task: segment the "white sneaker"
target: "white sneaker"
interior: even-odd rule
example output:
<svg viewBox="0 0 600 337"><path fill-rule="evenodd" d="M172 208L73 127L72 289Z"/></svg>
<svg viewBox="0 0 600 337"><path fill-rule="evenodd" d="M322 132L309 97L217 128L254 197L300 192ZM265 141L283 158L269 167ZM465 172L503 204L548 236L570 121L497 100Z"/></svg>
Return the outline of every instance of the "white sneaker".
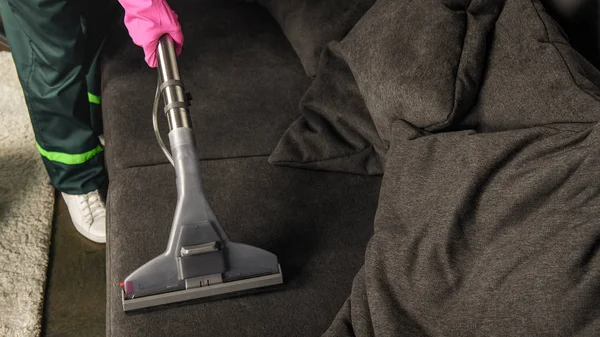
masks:
<svg viewBox="0 0 600 337"><path fill-rule="evenodd" d="M105 146L105 139L103 134L101 135L98 136L98 138L100 143L104 148Z"/></svg>
<svg viewBox="0 0 600 337"><path fill-rule="evenodd" d="M78 232L88 239L98 243L106 243L106 215L105 206L100 197L98 190L96 190L83 195L73 195L62 193L63 198L65 201L67 206L73 223Z"/></svg>

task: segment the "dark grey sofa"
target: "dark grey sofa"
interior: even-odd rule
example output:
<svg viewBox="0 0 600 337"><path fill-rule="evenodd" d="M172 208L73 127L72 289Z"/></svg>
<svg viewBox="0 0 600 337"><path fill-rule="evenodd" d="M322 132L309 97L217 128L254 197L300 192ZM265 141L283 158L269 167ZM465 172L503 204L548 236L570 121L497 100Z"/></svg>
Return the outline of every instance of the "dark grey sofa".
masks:
<svg viewBox="0 0 600 337"><path fill-rule="evenodd" d="M110 180L108 199L107 289L107 336L315 336L324 332L348 295L354 276L362 264L365 245L371 235L380 178L275 167L267 162L268 156L285 130L299 115L297 103L310 82L286 39L268 13L255 5L222 1L172 2L181 17L187 45L179 63L186 87L194 97L192 103L193 123L201 156L207 195L217 215L232 239L272 251L280 257L286 285L282 291L128 316L121 309L119 283L135 268L164 250L175 203L174 173L155 141L150 115L157 74L140 62L142 55L123 35L115 36L108 49L104 66L103 100L107 147L106 156Z"/></svg>
<svg viewBox="0 0 600 337"><path fill-rule="evenodd" d="M122 27L116 26L104 59L103 99L107 166L109 171L107 261L107 336L322 336L387 336L568 335L595 336L600 326L596 281L600 269L597 214L594 164L600 160L592 148L595 124L600 118L599 73L571 48L537 1L507 1L502 13L493 7L498 1L443 1L413 2L416 14L421 9L443 22L468 17L474 25L450 26L443 34L465 36L463 59L454 57L452 40L437 51L436 34L425 34L420 46L433 47L446 61L460 64L456 72L415 74L410 83L409 107L424 114L404 115L384 124L387 100L378 102L373 83L405 113L385 69L362 70L370 44L355 48L362 34L378 32L376 22L363 23L348 42L332 46L321 54L320 70L304 57L316 56L311 40L283 22L288 9L264 9L273 1L261 0L260 4L237 1L169 1L180 17L187 43L179 63L187 89L193 94L192 117L209 201L232 239L270 250L279 256L286 284L274 292L204 303L187 304L135 314L122 313L119 284L131 271L164 250L175 203L174 173L155 141L150 115L157 74L143 63L141 50L132 45ZM484 62L477 49L485 47L476 37L495 35L489 24L498 18L500 27L494 56ZM559 212L559 205L569 208L566 195L581 196L586 207ZM407 59L419 69L436 68L436 58ZM559 230L569 217L584 223L575 234ZM306 159L316 147L319 156L343 150L352 154L319 160ZM383 17L393 0L368 1ZM328 92L317 98L321 88L347 90L342 98ZM567 181L568 172L582 176L579 182ZM352 123L372 117L377 125ZM449 120L434 124L440 110ZM390 14L384 24L401 26ZM415 22L428 29L421 16L413 16ZM560 271L571 268L577 280ZM343 18L362 16L348 10ZM451 112L444 111L449 100Z"/></svg>

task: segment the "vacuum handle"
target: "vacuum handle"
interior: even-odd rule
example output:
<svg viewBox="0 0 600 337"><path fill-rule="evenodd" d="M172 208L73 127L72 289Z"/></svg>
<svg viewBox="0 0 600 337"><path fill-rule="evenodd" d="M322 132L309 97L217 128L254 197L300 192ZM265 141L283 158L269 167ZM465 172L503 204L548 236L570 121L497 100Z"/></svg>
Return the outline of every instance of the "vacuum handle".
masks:
<svg viewBox="0 0 600 337"><path fill-rule="evenodd" d="M157 50L159 85L165 106L164 111L167 117L170 130L182 127L190 128L188 108L188 102L183 84L180 77L175 47L172 38L168 35L163 35L159 40Z"/></svg>

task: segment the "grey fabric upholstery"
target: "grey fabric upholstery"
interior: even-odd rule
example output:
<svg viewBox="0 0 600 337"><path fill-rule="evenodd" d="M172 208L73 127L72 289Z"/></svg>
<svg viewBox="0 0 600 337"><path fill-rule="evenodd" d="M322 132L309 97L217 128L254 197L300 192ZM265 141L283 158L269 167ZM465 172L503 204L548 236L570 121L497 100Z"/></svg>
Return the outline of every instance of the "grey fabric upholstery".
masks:
<svg viewBox="0 0 600 337"><path fill-rule="evenodd" d="M316 74L320 56L323 49L328 42L341 40L349 32L356 23L373 4L376 0L255 0L267 8L279 25L299 57L308 76L313 78Z"/></svg>
<svg viewBox="0 0 600 337"><path fill-rule="evenodd" d="M380 173L381 169L373 168L371 162L381 162L389 143L391 122L400 119L427 131L441 131L465 115L477 97L486 53L486 39L499 12L497 8L481 1L465 2L428 1L378 1L364 16L340 43L332 43L324 56L342 59L335 62L323 61L317 78L310 89L319 93L313 99L303 102L303 116L291 126L271 156L271 163L311 168L368 173ZM323 91L322 84L337 80L330 78L332 64L341 73L352 74L356 82L337 87L358 89L350 92L360 97L343 100L338 109L314 109L330 99L330 91ZM371 122L355 103L361 96L364 100ZM370 165L361 169L355 165L357 155L370 157L362 162ZM355 138L368 139L371 143L364 142L357 146ZM323 154L321 149L336 149ZM355 130L361 130L357 136ZM347 147L357 152L353 153Z"/></svg>
<svg viewBox="0 0 600 337"><path fill-rule="evenodd" d="M293 50L267 11L258 5L229 0L221 2L213 1L174 1L170 3L179 15L186 41L183 52L178 62L186 89L192 94L192 120L202 159L211 159L269 154L277 143L282 133L299 115L297 104L309 83ZM158 73L143 63L142 49L132 44L123 28L116 28L115 34L107 48L107 54L103 66L103 105L105 129L117 146L107 149L109 165L119 168L158 164L167 162L155 139L151 121L151 111ZM166 121L160 112L160 125L166 138Z"/></svg>
<svg viewBox="0 0 600 337"><path fill-rule="evenodd" d="M354 280L352 294L326 333L325 337L369 336L596 336L600 330L600 305L597 299L600 288L600 183L600 155L598 125L600 118L599 72L571 48L559 28L538 1L514 0L503 2L472 1L467 11L470 20L487 11L497 14L495 20L483 20L466 26L480 31L487 42L486 57L463 55L461 63L485 63L476 100L459 105L462 112L446 130L428 130L411 117L396 117L385 124L389 141L373 237L369 242L363 268ZM381 0L369 12L380 9L385 17L410 15L419 6L411 6L395 13L398 2ZM396 83L398 88L379 87L383 93L398 92L420 81L411 79ZM426 85L438 96L453 91L454 85ZM424 95L407 98L405 105L421 106ZM434 41L413 40L419 46L440 45ZM376 124L381 111L368 105ZM435 73L424 77L425 82L436 77ZM466 36L478 35L467 30ZM308 140L314 135L307 129Z"/></svg>
<svg viewBox="0 0 600 337"><path fill-rule="evenodd" d="M500 2L471 1L466 2L455 1L453 7L442 1L378 1L341 42L330 44L323 55L317 76L301 102L301 117L288 129L271 155L270 162L274 164L323 170L369 174L381 173L389 143L390 129L394 121L402 120L422 130L435 133L463 127L479 128L483 131L495 131L562 122L593 122L599 117L594 110L599 96L596 86L600 83L599 72L568 44L567 39L539 2L513 1L504 8Z"/></svg>
<svg viewBox="0 0 600 337"><path fill-rule="evenodd" d="M301 116L290 126L270 156L269 162L277 165L362 174L382 174L382 159L385 155L386 147L380 136L354 78L343 57L343 52L338 44L332 44L323 51L318 75L300 102Z"/></svg>
<svg viewBox="0 0 600 337"><path fill-rule="evenodd" d="M364 267L354 281L351 295L325 336L596 336L600 328L600 308L597 295L600 290L600 213L598 207L600 200L600 166L599 130L596 124L559 124L493 133L459 131L426 136L400 121L395 124L379 200L374 237L369 241ZM413 138L409 140L404 136L411 133Z"/></svg>
<svg viewBox="0 0 600 337"><path fill-rule="evenodd" d="M483 84L476 103L469 112L466 124L483 132L501 131L539 126L556 123L596 123L600 118L599 102L600 98L600 72L570 46L568 41L561 29L542 6L539 2L514 1L506 3L490 37L492 43L487 57Z"/></svg>
<svg viewBox="0 0 600 337"><path fill-rule="evenodd" d="M324 332L347 297L351 287L352 279L362 264L365 245L371 235L380 178L340 174L325 174L304 170L275 167L267 163L266 157L203 161L202 165L207 197L230 239L264 248L278 255L285 280L284 288L265 293L206 303L175 306L140 314L127 315L122 311L119 282L137 267L164 251L176 199L173 168L169 165L163 165L124 169L112 173L108 199L108 221L107 332L109 337L182 336L317 336Z"/></svg>

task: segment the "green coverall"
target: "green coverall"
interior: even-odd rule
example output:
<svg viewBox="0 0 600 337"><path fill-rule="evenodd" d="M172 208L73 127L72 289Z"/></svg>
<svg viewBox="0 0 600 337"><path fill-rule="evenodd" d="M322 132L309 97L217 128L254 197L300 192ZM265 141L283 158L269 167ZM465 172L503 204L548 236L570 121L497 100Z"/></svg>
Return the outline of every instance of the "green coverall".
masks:
<svg viewBox="0 0 600 337"><path fill-rule="evenodd" d="M106 177L103 158L103 149L97 137L102 134L100 86L100 53L102 49L106 27L106 1L96 0L0 0L0 12L29 112L38 148L52 183L57 190L70 194L84 194L99 188L104 184Z"/></svg>

